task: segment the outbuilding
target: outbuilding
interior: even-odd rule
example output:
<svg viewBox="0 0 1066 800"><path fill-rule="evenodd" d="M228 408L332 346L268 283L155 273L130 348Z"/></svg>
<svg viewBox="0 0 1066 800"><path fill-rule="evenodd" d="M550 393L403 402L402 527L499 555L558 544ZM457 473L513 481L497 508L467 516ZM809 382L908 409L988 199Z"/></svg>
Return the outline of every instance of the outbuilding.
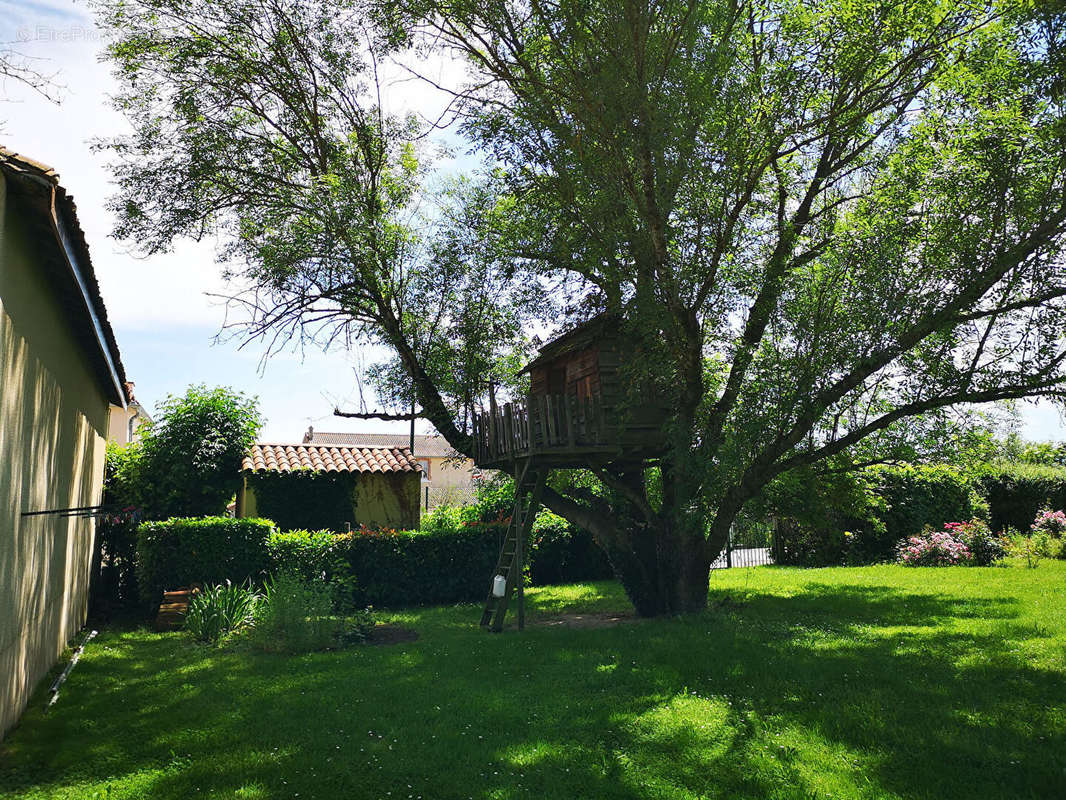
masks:
<svg viewBox="0 0 1066 800"><path fill-rule="evenodd" d="M243 459L241 489L238 495L236 511L238 517L263 517L273 520L282 530L297 529L342 531L363 526L373 529L414 529L419 525L421 468L408 447L363 447L331 445L257 443Z"/></svg>

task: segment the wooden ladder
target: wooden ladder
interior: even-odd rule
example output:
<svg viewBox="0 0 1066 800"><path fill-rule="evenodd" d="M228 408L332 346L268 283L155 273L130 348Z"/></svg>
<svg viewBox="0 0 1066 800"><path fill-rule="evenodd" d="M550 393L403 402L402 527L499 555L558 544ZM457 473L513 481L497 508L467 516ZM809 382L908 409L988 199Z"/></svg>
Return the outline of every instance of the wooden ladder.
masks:
<svg viewBox="0 0 1066 800"><path fill-rule="evenodd" d="M538 510L548 470L533 471L527 459L520 471L516 465L515 494L515 506L491 581L481 620L480 626L495 632L501 632L511 596L517 587L518 601L518 629L524 629L524 609L523 570L525 559L524 551L533 522ZM502 597L494 596L493 587L497 575L503 575L506 581L506 587Z"/></svg>

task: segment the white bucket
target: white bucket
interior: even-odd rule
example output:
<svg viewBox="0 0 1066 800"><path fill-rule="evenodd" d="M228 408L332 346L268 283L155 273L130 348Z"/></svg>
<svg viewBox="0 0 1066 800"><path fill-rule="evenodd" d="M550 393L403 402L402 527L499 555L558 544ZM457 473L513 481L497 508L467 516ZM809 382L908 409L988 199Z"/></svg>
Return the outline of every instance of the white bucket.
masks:
<svg viewBox="0 0 1066 800"><path fill-rule="evenodd" d="M497 574L493 579L492 594L495 597L500 598L504 597L506 590L506 576Z"/></svg>

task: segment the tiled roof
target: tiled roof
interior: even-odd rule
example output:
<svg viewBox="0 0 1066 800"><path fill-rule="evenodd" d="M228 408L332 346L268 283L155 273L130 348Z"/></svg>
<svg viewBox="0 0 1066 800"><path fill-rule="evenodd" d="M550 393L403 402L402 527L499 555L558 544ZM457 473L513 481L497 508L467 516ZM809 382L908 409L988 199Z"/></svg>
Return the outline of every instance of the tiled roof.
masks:
<svg viewBox="0 0 1066 800"><path fill-rule="evenodd" d="M304 444L324 445L326 444L359 447L393 447L408 448L410 443L410 434L386 434L331 432L314 431L313 429L304 434ZM454 449L441 435L415 435L415 457L452 457L458 455Z"/></svg>
<svg viewBox="0 0 1066 800"><path fill-rule="evenodd" d="M242 461L242 470L254 472L287 472L303 469L310 469L321 472L387 473L392 472L420 472L420 464L412 457L408 448L391 447L355 447L324 445L256 443Z"/></svg>

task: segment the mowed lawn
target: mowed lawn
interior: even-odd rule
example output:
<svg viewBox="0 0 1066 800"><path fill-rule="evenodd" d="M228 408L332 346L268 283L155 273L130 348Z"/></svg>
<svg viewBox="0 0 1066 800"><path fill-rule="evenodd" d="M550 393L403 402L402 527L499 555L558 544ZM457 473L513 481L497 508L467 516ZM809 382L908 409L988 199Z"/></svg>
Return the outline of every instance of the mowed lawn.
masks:
<svg viewBox="0 0 1066 800"><path fill-rule="evenodd" d="M422 609L382 616L419 630L419 641L295 657L196 646L182 635L106 630L90 645L53 709L45 714L39 697L0 749L0 798L704 798L1066 798L1066 563L1045 561L1039 567L912 569L891 566L805 570L766 567L714 573L710 611L695 617L582 629L542 623L554 614L626 610L624 596L610 583L532 590L533 624L525 633L486 634L478 630L476 606Z"/></svg>

